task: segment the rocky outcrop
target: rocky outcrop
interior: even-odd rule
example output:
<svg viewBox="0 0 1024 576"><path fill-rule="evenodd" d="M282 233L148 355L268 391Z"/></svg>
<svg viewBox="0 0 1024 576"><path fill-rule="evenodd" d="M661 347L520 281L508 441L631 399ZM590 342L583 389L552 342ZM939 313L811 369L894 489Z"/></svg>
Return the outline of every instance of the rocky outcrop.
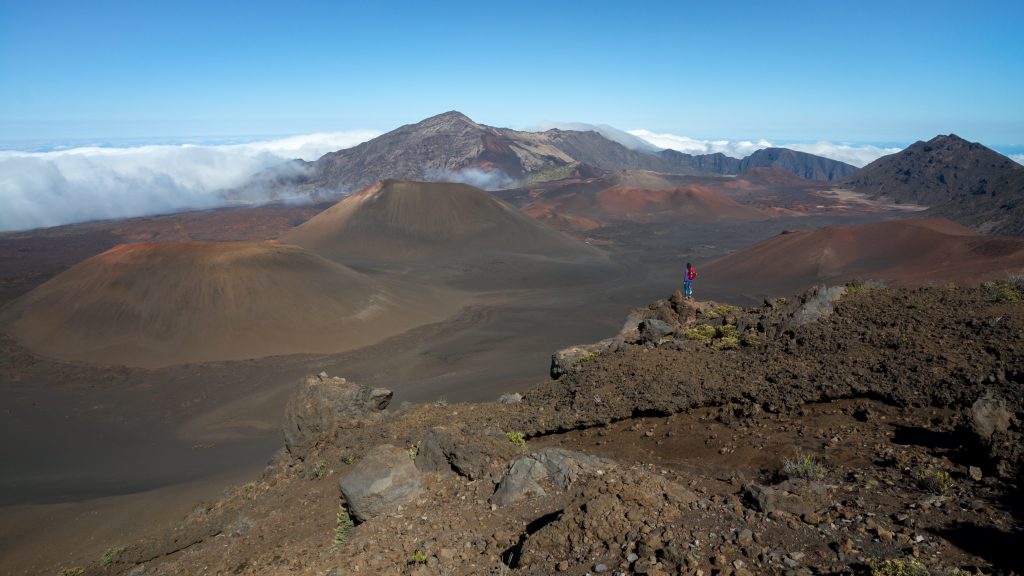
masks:
<svg viewBox="0 0 1024 576"><path fill-rule="evenodd" d="M419 444L415 463L420 470L427 472L445 472L452 471L471 480L485 477L497 472L506 461L515 456L518 450L501 430L495 427L487 427L482 430L468 430L459 426L432 428Z"/></svg>
<svg viewBox="0 0 1024 576"><path fill-rule="evenodd" d="M411 459L407 450L390 445L381 445L370 450L339 482L339 488L349 511L358 521L363 522L387 512L413 500L421 491L420 473Z"/></svg>
<svg viewBox="0 0 1024 576"><path fill-rule="evenodd" d="M807 514L812 514L829 504L827 486L821 482L792 479L775 486L766 486L755 484L749 484L743 490L759 510L765 513L780 511L799 516Z"/></svg>
<svg viewBox="0 0 1024 576"><path fill-rule="evenodd" d="M611 460L557 448L549 448L522 457L512 462L506 475L502 479L489 502L500 507L508 506L532 496L543 496L547 493L543 485L560 490L564 490L586 473L601 473L615 464Z"/></svg>
<svg viewBox="0 0 1024 576"><path fill-rule="evenodd" d="M300 384L299 390L290 398L285 410L284 432L286 449L293 457L301 459L317 446L334 442L338 431L347 427L355 426L359 420L376 415L385 409L391 401L393 394L390 390L362 386L338 377L328 377L326 373L314 376L306 376Z"/></svg>

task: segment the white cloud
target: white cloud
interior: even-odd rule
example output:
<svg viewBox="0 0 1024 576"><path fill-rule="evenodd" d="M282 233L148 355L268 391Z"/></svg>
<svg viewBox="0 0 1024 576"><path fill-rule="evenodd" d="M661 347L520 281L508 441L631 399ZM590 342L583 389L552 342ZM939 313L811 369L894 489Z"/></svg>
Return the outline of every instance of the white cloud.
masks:
<svg viewBox="0 0 1024 576"><path fill-rule="evenodd" d="M437 168L429 167L424 170L424 179L433 182L444 182L465 183L486 190L496 190L513 186L517 182L499 169L495 168L487 170L473 167L454 171Z"/></svg>
<svg viewBox="0 0 1024 576"><path fill-rule="evenodd" d="M627 132L661 148L671 149L690 154L701 154L722 153L733 158L743 158L760 149L772 147L783 147L845 162L858 167L862 167L880 157L900 151L900 148L886 148L870 145L837 144L826 141L814 143L775 143L762 139L756 141L742 140L700 140L669 133L655 133L648 130L640 129Z"/></svg>
<svg viewBox="0 0 1024 576"><path fill-rule="evenodd" d="M1014 154L1009 156L1011 159L1020 164L1024 165L1024 153L1020 153L1018 154Z"/></svg>
<svg viewBox="0 0 1024 576"><path fill-rule="evenodd" d="M82 147L46 152L0 151L0 230L18 230L102 219L129 217L217 207L237 203L259 203L286 198L272 197L261 187L236 191L230 197L223 191L241 186L254 174L267 170L280 170L284 175L299 173L301 166L285 161L293 159L313 160L328 152L353 146L381 134L374 131L360 131L312 134L241 144L217 145L158 145L127 147Z"/></svg>

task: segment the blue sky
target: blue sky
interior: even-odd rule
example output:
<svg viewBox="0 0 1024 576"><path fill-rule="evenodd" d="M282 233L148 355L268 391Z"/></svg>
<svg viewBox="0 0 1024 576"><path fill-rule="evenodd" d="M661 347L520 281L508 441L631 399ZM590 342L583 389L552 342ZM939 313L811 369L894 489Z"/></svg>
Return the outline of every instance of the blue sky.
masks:
<svg viewBox="0 0 1024 576"><path fill-rule="evenodd" d="M280 135L368 128L385 130L454 108L485 124L525 128L546 122L577 121L710 138L907 143L950 131L1000 149L1024 144L1024 2L903 1L899 2L575 2L455 3L413 2L106 2L0 1L0 139L220 137L228 135Z"/></svg>

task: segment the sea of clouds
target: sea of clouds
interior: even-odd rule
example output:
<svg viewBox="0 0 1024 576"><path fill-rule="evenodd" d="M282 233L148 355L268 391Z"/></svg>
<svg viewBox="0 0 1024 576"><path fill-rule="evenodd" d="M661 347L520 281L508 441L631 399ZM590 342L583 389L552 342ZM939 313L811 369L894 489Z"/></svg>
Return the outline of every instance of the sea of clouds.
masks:
<svg viewBox="0 0 1024 576"><path fill-rule="evenodd" d="M247 190L238 188L255 174L270 171L286 177L295 175L304 169L292 159L314 160L326 153L353 146L379 135L379 131L359 130L355 131L311 134L235 144L166 144L119 147L107 146L87 146L49 151L0 150L0 231L20 230L96 220L169 213L239 204L258 204L270 201L304 200L304 198L270 197L260 186Z"/></svg>

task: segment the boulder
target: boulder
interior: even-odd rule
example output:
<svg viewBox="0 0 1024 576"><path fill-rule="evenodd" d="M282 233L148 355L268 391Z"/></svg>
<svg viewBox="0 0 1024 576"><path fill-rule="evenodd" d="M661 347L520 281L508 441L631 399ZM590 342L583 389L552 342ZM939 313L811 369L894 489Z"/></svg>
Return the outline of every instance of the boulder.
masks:
<svg viewBox="0 0 1024 576"><path fill-rule="evenodd" d="M442 426L431 429L420 443L414 464L423 472L446 472L453 471L471 480L485 477L497 472L498 466L518 454L518 448L510 442L505 434L496 427L488 427L481 430L466 430L457 426Z"/></svg>
<svg viewBox="0 0 1024 576"><path fill-rule="evenodd" d="M356 464L349 473L339 480L339 487L348 509L358 521L363 522L392 510L415 499L421 490L420 474L409 455L408 450L389 445L380 445L367 452L363 459Z"/></svg>
<svg viewBox="0 0 1024 576"><path fill-rule="evenodd" d="M640 341L644 343L657 343L664 338L675 334L675 330L665 321L657 319L645 319L639 325L639 333Z"/></svg>
<svg viewBox="0 0 1024 576"><path fill-rule="evenodd" d="M546 494L545 485L564 491L584 473L602 471L614 466L614 462L606 459L558 448L548 448L519 458L512 462L508 470L490 499L490 503L503 507L518 502L532 496L542 496Z"/></svg>
<svg viewBox="0 0 1024 576"><path fill-rule="evenodd" d="M334 441L339 428L354 426L360 420L377 414L386 409L394 394L389 390L358 385L343 378L329 377L322 373L315 376L306 376L302 381L299 389L288 401L285 411L284 434L287 451L293 456L302 460L313 447Z"/></svg>
<svg viewBox="0 0 1024 576"><path fill-rule="evenodd" d="M1011 414L1007 407L1005 400L997 396L993 391L989 390L982 396L976 400L968 410L968 417L971 428L982 441L990 441L995 434L1006 432L1010 427Z"/></svg>
<svg viewBox="0 0 1024 576"><path fill-rule="evenodd" d="M776 510L796 515L812 514L824 507L827 503L828 496L826 484L816 481L788 480L776 486L766 486L755 484L749 484L743 489L753 504L764 513L770 513Z"/></svg>

